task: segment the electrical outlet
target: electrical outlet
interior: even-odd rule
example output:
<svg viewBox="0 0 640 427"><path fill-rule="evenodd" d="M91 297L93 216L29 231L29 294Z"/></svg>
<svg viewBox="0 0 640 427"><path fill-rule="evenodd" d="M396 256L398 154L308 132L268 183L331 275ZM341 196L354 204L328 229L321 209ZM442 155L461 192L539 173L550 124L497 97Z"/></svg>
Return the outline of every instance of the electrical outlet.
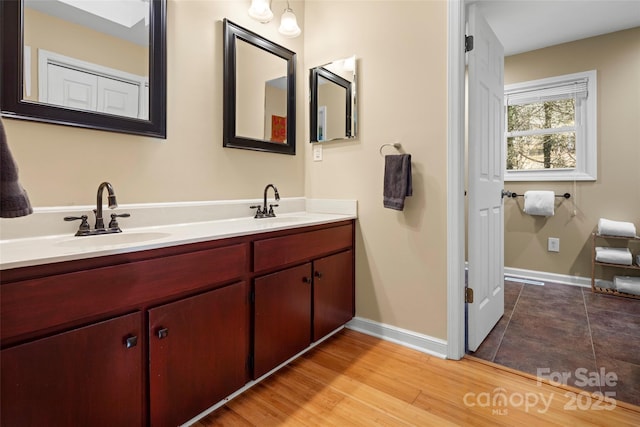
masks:
<svg viewBox="0 0 640 427"><path fill-rule="evenodd" d="M313 149L313 161L322 161L323 154L322 151L322 145L320 144L314 144Z"/></svg>
<svg viewBox="0 0 640 427"><path fill-rule="evenodd" d="M551 252L559 252L560 248L560 242L559 238L549 237L548 240L548 251Z"/></svg>

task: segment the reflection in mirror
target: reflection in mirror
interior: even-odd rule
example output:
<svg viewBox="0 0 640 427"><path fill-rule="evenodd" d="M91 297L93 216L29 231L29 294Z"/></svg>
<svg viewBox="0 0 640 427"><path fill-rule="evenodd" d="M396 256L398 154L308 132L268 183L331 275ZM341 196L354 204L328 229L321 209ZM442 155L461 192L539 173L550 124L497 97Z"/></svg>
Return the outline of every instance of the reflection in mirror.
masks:
<svg viewBox="0 0 640 427"><path fill-rule="evenodd" d="M295 154L295 53L230 22L225 19L224 24L224 131L223 146L288 154Z"/></svg>
<svg viewBox="0 0 640 427"><path fill-rule="evenodd" d="M144 119L148 119L149 26L149 10L147 5L141 1L119 0L109 1L107 9L104 2L80 0L24 0L24 43L31 55L23 59L32 65L24 72L25 81L23 99L32 101L78 109ZM87 46L87 40L91 40L91 45Z"/></svg>
<svg viewBox="0 0 640 427"><path fill-rule="evenodd" d="M285 59L276 56L239 39L236 44L236 135L243 137L282 143L286 142L286 128L281 130L285 133L275 138L272 132L272 117L278 117L286 121L287 111L286 112L287 88L286 83L287 63Z"/></svg>
<svg viewBox="0 0 640 427"><path fill-rule="evenodd" d="M318 142L336 140L351 139L356 137L356 56L337 60L310 70L311 103L310 114L311 142Z"/></svg>
<svg viewBox="0 0 640 427"><path fill-rule="evenodd" d="M108 2L85 0L21 0L1 3L3 47L2 59L10 71L3 75L1 105L3 115L45 122L160 137L166 137L166 77L165 32L166 0L112 0Z"/></svg>

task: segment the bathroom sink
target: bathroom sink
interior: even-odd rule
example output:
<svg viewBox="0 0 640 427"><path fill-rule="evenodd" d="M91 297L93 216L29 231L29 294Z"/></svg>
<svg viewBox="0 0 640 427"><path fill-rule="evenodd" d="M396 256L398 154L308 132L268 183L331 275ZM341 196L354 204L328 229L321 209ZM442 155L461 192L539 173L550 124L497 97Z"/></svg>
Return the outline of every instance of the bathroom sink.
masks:
<svg viewBox="0 0 640 427"><path fill-rule="evenodd" d="M170 233L156 232L130 232L132 233L122 232L124 233L95 235L91 236L72 237L57 243L56 246L67 247L84 248L82 247L92 248L104 246L119 245L142 243L149 241L165 238L170 236Z"/></svg>

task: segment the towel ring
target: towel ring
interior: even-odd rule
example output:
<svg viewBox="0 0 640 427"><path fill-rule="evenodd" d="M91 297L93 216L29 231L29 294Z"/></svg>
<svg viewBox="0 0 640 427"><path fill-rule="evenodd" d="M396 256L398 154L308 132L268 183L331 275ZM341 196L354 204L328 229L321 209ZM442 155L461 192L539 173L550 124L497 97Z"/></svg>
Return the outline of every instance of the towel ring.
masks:
<svg viewBox="0 0 640 427"><path fill-rule="evenodd" d="M399 150L401 148L401 144L399 143L388 143L381 145L381 146L379 150L380 155L383 156L383 152L384 147L388 146L392 146L397 150Z"/></svg>

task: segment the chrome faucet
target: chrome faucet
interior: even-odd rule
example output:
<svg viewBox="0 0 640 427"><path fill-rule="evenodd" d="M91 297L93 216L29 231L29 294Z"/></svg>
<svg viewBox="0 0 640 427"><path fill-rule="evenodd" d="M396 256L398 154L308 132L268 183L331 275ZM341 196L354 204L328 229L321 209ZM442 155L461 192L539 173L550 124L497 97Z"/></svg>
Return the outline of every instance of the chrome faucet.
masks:
<svg viewBox="0 0 640 427"><path fill-rule="evenodd" d="M263 204L262 208L258 205L249 207L253 209L257 208L256 214L255 214L254 218L261 218L274 217L276 216L273 210L274 207L278 207L278 204L270 204L267 210L267 195L269 188L273 188L274 192L275 200L279 202L280 198L279 193L276 187L272 184L268 184L264 189L263 200Z"/></svg>
<svg viewBox="0 0 640 427"><path fill-rule="evenodd" d="M114 209L118 206L117 203L115 193L112 185L108 182L102 182L99 186L97 192L97 201L95 213L96 219L95 227L94 227L96 231L105 229L103 218L103 208L102 210L103 192L106 187L108 193L108 206L110 209Z"/></svg>

